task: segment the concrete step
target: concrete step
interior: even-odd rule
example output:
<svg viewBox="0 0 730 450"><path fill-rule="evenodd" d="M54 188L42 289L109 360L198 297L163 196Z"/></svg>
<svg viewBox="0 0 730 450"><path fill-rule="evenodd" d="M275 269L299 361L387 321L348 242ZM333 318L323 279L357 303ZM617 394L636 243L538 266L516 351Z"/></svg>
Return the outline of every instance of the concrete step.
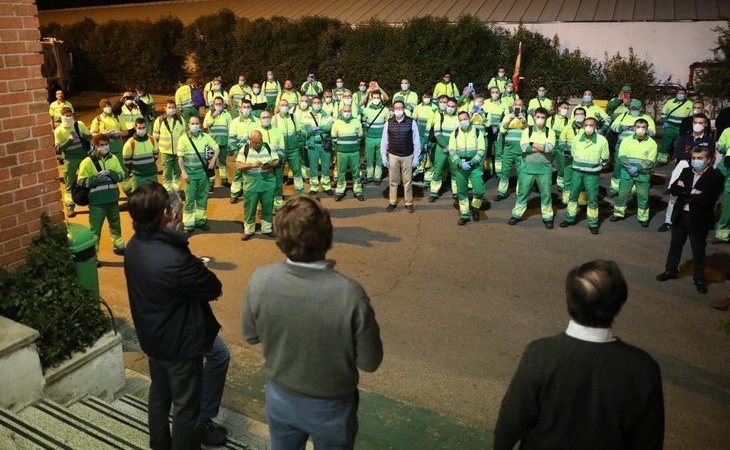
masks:
<svg viewBox="0 0 730 450"><path fill-rule="evenodd" d="M71 450L69 446L48 435L45 431L39 429L25 422L17 417L17 414L0 409L0 449L7 450Z"/></svg>
<svg viewBox="0 0 730 450"><path fill-rule="evenodd" d="M225 447L220 447L232 450L268 450L270 446L268 438L259 434L263 431L255 425L259 423L229 410L223 410L216 421L226 427L229 431L229 438ZM146 401L134 395L127 395L123 396L109 405L116 412L123 415L138 424L144 424L146 428L148 411Z"/></svg>
<svg viewBox="0 0 730 450"><path fill-rule="evenodd" d="M136 442L123 435L117 435L113 430L107 429L83 417L77 415L66 408L49 400L42 400L26 408L18 414L18 418L30 426L53 438L62 444L64 449L124 450L144 450L148 447L146 441Z"/></svg>
<svg viewBox="0 0 730 450"><path fill-rule="evenodd" d="M135 418L124 414L112 408L110 404L97 398L89 397L82 400L68 407L72 413L118 436L122 436L129 441L136 443L145 448L148 446L149 438L148 427L146 423Z"/></svg>

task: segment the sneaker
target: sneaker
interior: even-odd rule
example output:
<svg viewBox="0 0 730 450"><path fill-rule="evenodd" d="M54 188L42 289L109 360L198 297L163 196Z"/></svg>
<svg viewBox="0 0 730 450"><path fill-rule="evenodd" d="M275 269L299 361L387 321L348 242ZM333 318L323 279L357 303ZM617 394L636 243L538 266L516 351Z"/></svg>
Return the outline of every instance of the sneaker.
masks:
<svg viewBox="0 0 730 450"><path fill-rule="evenodd" d="M234 204L238 202L238 197L231 197L230 200L230 204Z"/></svg>
<svg viewBox="0 0 730 450"><path fill-rule="evenodd" d="M466 224L469 220L470 219L463 218L459 218L457 225L462 226Z"/></svg>
<svg viewBox="0 0 730 450"><path fill-rule="evenodd" d="M509 221L508 219L508 224L510 225L514 225L518 223L520 219L518 219L514 217L510 217Z"/></svg>
<svg viewBox="0 0 730 450"><path fill-rule="evenodd" d="M596 235L600 234L599 233L599 227L590 227L589 229L591 234Z"/></svg>
<svg viewBox="0 0 730 450"><path fill-rule="evenodd" d="M355 198L359 201L361 202L365 201L365 197L361 194L355 194Z"/></svg>
<svg viewBox="0 0 730 450"><path fill-rule="evenodd" d="M412 204L410 205L406 205L405 208L408 213L414 213L414 208Z"/></svg>
<svg viewBox="0 0 730 450"><path fill-rule="evenodd" d="M243 241L247 241L251 239L253 235L252 233L245 233L241 236L241 240Z"/></svg>
<svg viewBox="0 0 730 450"><path fill-rule="evenodd" d="M119 248L115 248L113 249L113 253L117 255L122 256L125 254L125 247L121 247Z"/></svg>
<svg viewBox="0 0 730 450"><path fill-rule="evenodd" d="M672 273L666 272L666 271L657 275L656 278L657 281L663 282L667 281L671 279L677 279L677 275Z"/></svg>
<svg viewBox="0 0 730 450"><path fill-rule="evenodd" d="M345 196L345 194L337 194L334 198L335 201L338 202L342 200Z"/></svg>
<svg viewBox="0 0 730 450"><path fill-rule="evenodd" d="M203 231L210 231L210 229L206 222L200 225L196 225L196 229L197 228Z"/></svg>
<svg viewBox="0 0 730 450"><path fill-rule="evenodd" d="M612 215L609 220L612 222L617 222L623 220L623 217L615 216L617 215Z"/></svg>
<svg viewBox="0 0 730 450"><path fill-rule="evenodd" d="M218 447L226 445L227 437L223 427L214 423L211 419L205 421L201 427L201 443L202 445Z"/></svg>
<svg viewBox="0 0 730 450"><path fill-rule="evenodd" d="M560 222L559 227L562 228L566 228L573 225L574 224L566 220L564 220Z"/></svg>
<svg viewBox="0 0 730 450"><path fill-rule="evenodd" d="M553 221L544 221L544 225L546 229L552 229L554 228L554 224Z"/></svg>
<svg viewBox="0 0 730 450"><path fill-rule="evenodd" d="M331 189L325 189L324 192L325 194L330 195L330 196L334 194L333 190Z"/></svg>
<svg viewBox="0 0 730 450"><path fill-rule="evenodd" d="M471 207L471 214L472 220L476 222L480 221L480 212L478 208Z"/></svg>
<svg viewBox="0 0 730 450"><path fill-rule="evenodd" d="M495 201L499 202L507 198L507 195L505 194L499 194L495 197Z"/></svg>
<svg viewBox="0 0 730 450"><path fill-rule="evenodd" d="M437 197L435 196L429 196L428 202L431 203L435 202L437 199Z"/></svg>
<svg viewBox="0 0 730 450"><path fill-rule="evenodd" d="M66 209L66 214L68 218L72 218L75 217L76 214L74 210L69 208Z"/></svg>
<svg viewBox="0 0 730 450"><path fill-rule="evenodd" d="M396 209L396 205L394 204L389 204L386 209L386 212L391 212L395 210Z"/></svg>
<svg viewBox="0 0 730 450"><path fill-rule="evenodd" d="M672 226L671 223L664 223L656 230L659 232L666 232L670 230Z"/></svg>
<svg viewBox="0 0 730 450"><path fill-rule="evenodd" d="M263 233L261 234L263 235L270 238L275 238L276 236L273 230L269 232Z"/></svg>
<svg viewBox="0 0 730 450"><path fill-rule="evenodd" d="M697 292L703 294L707 294L708 290L705 280L694 280L694 282Z"/></svg>
<svg viewBox="0 0 730 450"><path fill-rule="evenodd" d="M639 221L640 226L644 228L648 228L649 226L649 222L647 221Z"/></svg>

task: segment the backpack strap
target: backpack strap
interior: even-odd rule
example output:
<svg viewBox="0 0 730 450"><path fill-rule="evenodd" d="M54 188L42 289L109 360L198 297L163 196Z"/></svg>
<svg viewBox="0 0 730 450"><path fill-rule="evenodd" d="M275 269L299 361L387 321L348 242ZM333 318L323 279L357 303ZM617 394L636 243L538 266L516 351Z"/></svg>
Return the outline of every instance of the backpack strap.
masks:
<svg viewBox="0 0 730 450"><path fill-rule="evenodd" d="M244 159L247 159L248 157L249 152L250 144L246 144L243 149L244 153ZM263 147L266 148L269 155L270 158L272 154L272 153L271 149L268 143L264 142L262 142Z"/></svg>

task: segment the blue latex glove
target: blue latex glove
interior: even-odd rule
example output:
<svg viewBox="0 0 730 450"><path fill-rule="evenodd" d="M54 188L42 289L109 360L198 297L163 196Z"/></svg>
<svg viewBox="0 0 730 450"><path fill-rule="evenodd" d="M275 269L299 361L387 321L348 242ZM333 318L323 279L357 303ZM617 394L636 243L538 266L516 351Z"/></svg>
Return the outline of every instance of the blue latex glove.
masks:
<svg viewBox="0 0 730 450"><path fill-rule="evenodd" d="M637 176L639 174L639 170L637 167L631 166L628 170L629 174L633 177Z"/></svg>
<svg viewBox="0 0 730 450"><path fill-rule="evenodd" d="M460 165L462 170L465 171L467 171L471 169L471 166L469 162L467 161L462 161Z"/></svg>

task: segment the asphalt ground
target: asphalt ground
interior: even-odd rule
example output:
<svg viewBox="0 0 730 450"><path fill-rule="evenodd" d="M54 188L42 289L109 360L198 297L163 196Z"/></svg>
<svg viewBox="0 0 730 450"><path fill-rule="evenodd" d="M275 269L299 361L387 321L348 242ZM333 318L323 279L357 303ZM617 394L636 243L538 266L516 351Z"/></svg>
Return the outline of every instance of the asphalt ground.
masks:
<svg viewBox="0 0 730 450"><path fill-rule="evenodd" d="M328 256L337 261L337 269L361 282L369 294L381 328L386 357L377 373L362 375L361 430L357 448L489 449L500 402L527 342L563 331L569 321L564 298L564 279L570 268L592 259L609 259L618 262L629 284L629 299L615 322L616 336L649 352L662 366L666 416L666 449L725 449L730 445L730 359L728 348L729 313L712 309L709 304L730 295L730 254L728 245L707 245L709 295L698 294L692 283L691 253L687 244L678 280L660 283L653 278L663 270L670 234L655 232L663 220L666 201L662 184L651 188L651 227L641 228L635 218L635 202L629 204L627 220L615 223L607 221L612 209L608 199L601 199L601 234L590 235L583 210L575 227L547 230L541 225L538 194L533 194L524 221L512 227L507 224L515 197L494 203L496 179L487 182L487 199L492 200L481 221L457 227L458 214L447 191L436 203L428 203L417 189L414 214L407 214L402 206L387 214L387 182L365 188L366 202L357 202L349 191L342 203L320 193L321 202L330 210L335 228L334 245ZM224 402L253 417L262 419L263 374L260 348L243 343L239 323L248 279L255 268L284 259L272 240L259 235L247 242L241 242L242 204L229 205L227 188L216 188L208 207L210 232L197 232L189 239L193 253L211 258L210 267L223 282L224 295L212 305L234 357ZM101 294L127 328L131 322L121 257L114 255L105 225L99 254ZM127 329L126 350L127 365L144 371L145 361L135 346L132 331ZM123 236L127 241L133 233L129 216L123 212ZM95 94L71 100L76 104L95 104L99 96ZM556 226L566 212L555 193ZM78 208L79 214L70 221L88 224L85 208ZM88 123L95 112L79 109L79 117ZM657 181L669 173L668 167L657 170ZM603 174L602 186L607 186L610 174Z"/></svg>

